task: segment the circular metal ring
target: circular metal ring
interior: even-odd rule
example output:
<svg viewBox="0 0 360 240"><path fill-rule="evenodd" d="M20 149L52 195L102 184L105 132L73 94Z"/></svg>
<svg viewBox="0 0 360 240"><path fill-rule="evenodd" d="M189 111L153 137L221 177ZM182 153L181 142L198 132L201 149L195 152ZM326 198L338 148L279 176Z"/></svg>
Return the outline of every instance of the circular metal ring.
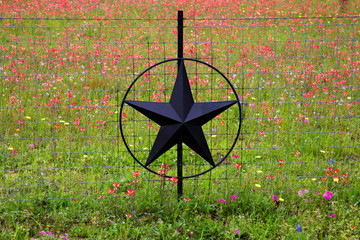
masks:
<svg viewBox="0 0 360 240"><path fill-rule="evenodd" d="M174 58L172 59L168 59L157 63L149 67L142 72L135 78L126 91L122 101L120 111L119 118L120 130L122 138L126 148L130 154L142 167L155 174L159 175L157 172L149 168L142 164L132 152L129 147L127 143L123 132L122 123L121 118L122 120L122 114L126 98L132 87L137 81L137 80L147 72L155 67L168 62L183 60L197 62L205 65L216 71L218 73L227 81L236 97L238 105L239 111L239 125L236 137L232 145L222 159L212 167L200 173L194 175L186 176L182 176L183 179L196 177L204 174L212 170L221 164L229 155L232 151L235 146L240 134L241 124L242 121L241 116L241 107L240 100L238 96L234 87L228 78L221 72L216 68L209 64L200 60L189 58ZM166 178L179 177L175 176L161 175Z"/></svg>

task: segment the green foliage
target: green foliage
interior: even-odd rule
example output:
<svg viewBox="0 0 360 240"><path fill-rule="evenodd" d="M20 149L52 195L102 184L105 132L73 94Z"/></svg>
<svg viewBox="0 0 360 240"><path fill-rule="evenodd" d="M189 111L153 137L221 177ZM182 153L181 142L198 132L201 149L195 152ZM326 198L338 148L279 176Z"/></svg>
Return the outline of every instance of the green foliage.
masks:
<svg viewBox="0 0 360 240"><path fill-rule="evenodd" d="M0 1L2 16L0 20L0 124L0 239L154 239L360 239L359 195L360 119L359 63L360 39L358 18L348 16L359 13L360 1L339 2L329 1L197 1L179 1L178 6L169 1L87 1L54 1L40 0L36 1ZM147 158L159 127L126 106L121 117L119 108L126 90L136 75L157 61L176 56L176 21L173 17L178 7L185 9L185 57L197 58L217 66L233 83L242 103L242 127L239 141L224 163L206 175L184 181L184 196L178 200L174 181L141 170L126 149L120 137L119 120L123 119L126 138L130 148L140 160ZM144 101L168 101L176 74L176 61L154 69L135 84L128 97ZM186 62L195 101L231 100L236 98L222 78L204 66ZM230 146L238 128L238 111L232 108L207 124L203 128L215 159L220 160ZM201 158L184 146L184 172L191 174L209 169ZM173 148L151 166L154 171L165 170L168 175L176 175L176 152ZM303 15L322 16L331 14L329 18L304 18ZM335 194L330 201L323 198L326 191ZM74 21L61 20L62 17L77 17ZM226 17L234 20L210 20ZM167 163L170 169L164 169L162 163ZM348 17L333 17L340 13Z"/></svg>

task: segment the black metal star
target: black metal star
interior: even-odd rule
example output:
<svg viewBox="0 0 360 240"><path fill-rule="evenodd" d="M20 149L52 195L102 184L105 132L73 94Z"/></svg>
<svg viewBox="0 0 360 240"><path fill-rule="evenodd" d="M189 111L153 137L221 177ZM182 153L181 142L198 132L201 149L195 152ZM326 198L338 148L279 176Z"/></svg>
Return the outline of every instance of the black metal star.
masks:
<svg viewBox="0 0 360 240"><path fill-rule="evenodd" d="M211 153L201 126L203 125L219 114L227 109L237 102L237 100L229 101L207 102L195 103L192 95L183 59L181 60L176 80L169 103L137 101L133 101L125 100L124 102L143 114L161 126L145 165L145 168L168 150L175 145L179 143L184 143L193 150L213 166L215 166Z"/></svg>

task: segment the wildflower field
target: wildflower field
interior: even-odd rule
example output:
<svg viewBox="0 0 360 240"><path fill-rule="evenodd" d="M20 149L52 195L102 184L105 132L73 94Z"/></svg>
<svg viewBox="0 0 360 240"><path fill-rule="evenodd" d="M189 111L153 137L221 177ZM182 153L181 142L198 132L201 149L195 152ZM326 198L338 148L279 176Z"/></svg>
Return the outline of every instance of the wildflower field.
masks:
<svg viewBox="0 0 360 240"><path fill-rule="evenodd" d="M0 188L0 239L360 239L360 161L360 44L360 0L339 1L329 0L250 1L220 0L178 1L48 0L18 1L0 0L0 117L1 121ZM215 163L221 160L227 153L236 137L241 115L241 131L238 141L226 160L212 171L195 178L184 179L184 196L177 198L177 178L163 176L176 176L176 147L172 149L149 166L156 174L143 169L128 152L120 135L119 120L123 123L124 136L131 151L141 161L146 161L159 129L158 125L126 105L121 113L120 107L126 91L136 77L147 68L161 61L177 57L177 10L184 10L184 57L197 59L215 66L233 83L236 94L224 78L208 66L192 61L185 62L194 102L207 102L241 99L241 111L234 105L202 127ZM138 79L127 96L127 100L169 102L177 72L176 60L155 67ZM197 174L210 168L208 163L184 145L184 175Z"/></svg>

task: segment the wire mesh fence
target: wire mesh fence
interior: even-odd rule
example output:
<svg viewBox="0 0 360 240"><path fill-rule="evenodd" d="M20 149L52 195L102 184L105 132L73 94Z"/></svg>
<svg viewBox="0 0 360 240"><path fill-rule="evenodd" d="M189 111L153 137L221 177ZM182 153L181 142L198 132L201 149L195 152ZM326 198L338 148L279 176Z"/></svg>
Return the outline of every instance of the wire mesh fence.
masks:
<svg viewBox="0 0 360 240"><path fill-rule="evenodd" d="M119 108L125 92L137 75L156 62L177 57L176 19L31 19L5 18L0 21L1 130L1 201L20 201L42 199L68 199L97 198L107 195L114 182L136 186L141 197L157 196L173 192L174 185L170 184L164 190L164 179L141 169L126 150L119 134L119 120L127 122L127 135L135 152L141 156L149 152L159 127L130 108L120 116ZM337 17L333 18L185 19L184 40L184 57L197 59L209 63L222 71L233 84L241 100L242 110L242 122L240 139L228 159L210 173L185 181L184 195L231 194L249 190L256 191L291 192L294 186L313 183L311 191L316 191L318 184L339 184L336 190L358 195L360 124L359 101L360 26L357 17ZM196 63L187 63L187 69L195 101L229 100L235 96L230 87L212 70ZM176 75L176 62L161 66L148 74L134 87L128 98L149 101L168 101ZM204 129L212 153L217 159L223 156L234 137L234 115L241 113L230 109L207 124ZM184 148L189 173L206 167L193 151ZM154 166L154 170L173 171L175 150L169 152ZM141 177L134 178L133 171L140 171ZM285 182L288 188L278 188L280 182Z"/></svg>

